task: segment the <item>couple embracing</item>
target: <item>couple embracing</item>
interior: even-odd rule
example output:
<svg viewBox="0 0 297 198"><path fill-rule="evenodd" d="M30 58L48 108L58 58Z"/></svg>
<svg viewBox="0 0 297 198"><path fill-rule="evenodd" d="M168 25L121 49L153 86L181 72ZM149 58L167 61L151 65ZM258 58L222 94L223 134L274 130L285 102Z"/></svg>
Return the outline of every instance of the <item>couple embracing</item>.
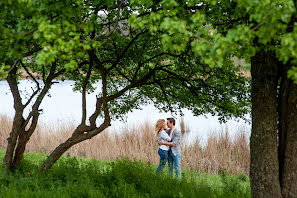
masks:
<svg viewBox="0 0 297 198"><path fill-rule="evenodd" d="M158 142L160 146L158 150L158 153L160 157L160 163L158 167L156 172L159 173L163 170L166 164L167 161L168 163L169 174L173 176L174 175L173 171L173 167L174 167L176 171L176 175L178 179L181 179L181 171L180 167L181 153L180 144L181 132L175 129L175 119L173 118L167 118L167 122L163 119L159 119L156 124L156 130L158 137Z"/></svg>

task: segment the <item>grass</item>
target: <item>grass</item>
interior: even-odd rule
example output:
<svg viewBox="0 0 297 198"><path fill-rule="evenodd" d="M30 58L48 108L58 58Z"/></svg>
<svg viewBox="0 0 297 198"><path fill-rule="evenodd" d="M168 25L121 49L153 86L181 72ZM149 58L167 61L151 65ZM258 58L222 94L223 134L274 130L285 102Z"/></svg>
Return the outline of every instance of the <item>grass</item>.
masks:
<svg viewBox="0 0 297 198"><path fill-rule="evenodd" d="M231 174L242 174L249 175L249 165L250 161L249 152L249 147L245 130L239 130L234 138L231 138L227 130L208 136L206 143L202 145L199 139L193 140L193 144L189 144L182 139L182 153L181 166L183 170L191 170L211 174L219 174L222 172L227 172ZM84 157L110 161L118 159L127 158L131 160L140 160L145 163L149 162L155 165L159 164L159 157L157 153L158 148L157 139L153 126L147 123L143 123L138 126L128 130L124 128L117 133L113 131L104 131L98 135L91 139L80 143L70 148L65 154L78 157ZM32 136L26 147L26 152L38 152L48 154L54 150L58 145L68 139L76 128L71 122L60 122L51 127L40 123ZM0 149L6 149L7 140L12 126L12 119L6 116L0 116Z"/></svg>
<svg viewBox="0 0 297 198"><path fill-rule="evenodd" d="M13 173L0 168L0 197L99 197L196 197L204 197L213 198L228 197L233 198L238 197L242 198L251 197L248 177L242 174L238 175L229 175L223 172L219 175L212 175L190 171L183 171L183 176L180 181L167 175L166 171L161 175L155 175L156 166L148 163L144 163L140 161L131 161L127 159L108 161L102 161L84 158L65 156L58 160L49 172L43 175L39 174L39 168L46 155L38 153L26 153L21 167ZM4 151L0 150L0 166L4 155Z"/></svg>

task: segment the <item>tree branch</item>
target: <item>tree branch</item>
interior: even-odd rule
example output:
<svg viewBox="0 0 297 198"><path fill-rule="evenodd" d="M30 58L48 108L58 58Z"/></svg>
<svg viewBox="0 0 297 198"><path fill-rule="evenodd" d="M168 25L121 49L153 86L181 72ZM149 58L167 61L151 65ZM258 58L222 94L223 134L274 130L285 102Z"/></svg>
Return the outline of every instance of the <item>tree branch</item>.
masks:
<svg viewBox="0 0 297 198"><path fill-rule="evenodd" d="M176 79L180 81L184 86L186 88L190 91L191 94L198 97L199 96L199 92L196 90L198 90L197 87L193 86L189 80L178 75L173 73L174 72L167 71L169 70L162 69L162 70L167 72L171 74ZM229 109L224 106L220 104L215 102L215 101L204 98L202 99L200 100L202 100L209 103L214 105L222 109L224 109L228 111ZM211 93L207 93L210 95L211 95ZM203 85L206 86L207 88L207 85Z"/></svg>
<svg viewBox="0 0 297 198"><path fill-rule="evenodd" d="M42 66L42 79L44 83L45 81L45 69L43 64Z"/></svg>
<svg viewBox="0 0 297 198"><path fill-rule="evenodd" d="M110 116L107 101L108 103L107 96L107 79L106 72L105 70L101 70L102 80L102 93L103 91L102 100L104 116L104 121L99 127L94 130L84 134L85 138L90 138L96 135L102 131L109 126L110 126L110 122L111 120Z"/></svg>
<svg viewBox="0 0 297 198"><path fill-rule="evenodd" d="M25 104L24 107L25 108L26 108L34 97L40 90L40 85L39 83L33 75L31 74L21 60L20 62L22 66L25 70L27 73L32 79L36 84L37 85L37 89L34 91L33 89L33 93Z"/></svg>
<svg viewBox="0 0 297 198"><path fill-rule="evenodd" d="M164 97L166 101L169 106L170 112L173 112L173 109L171 104L168 98L168 96L165 90L164 89L164 88L161 82L154 78L154 79L156 83L160 88Z"/></svg>
<svg viewBox="0 0 297 198"><path fill-rule="evenodd" d="M40 113L37 111L33 116L33 117L30 127L26 132L25 130L25 134L26 138L28 138L32 135L35 130L36 129L38 120Z"/></svg>
<svg viewBox="0 0 297 198"><path fill-rule="evenodd" d="M81 124L84 125L85 125L86 119L86 87L90 78L93 62L92 64L92 60L90 57L90 62L87 74L83 82L82 89L82 117Z"/></svg>
<svg viewBox="0 0 297 198"><path fill-rule="evenodd" d="M132 45L139 37L140 36L145 33L147 32L147 30L143 30L145 31L142 31L139 33L134 37L132 39L124 49L120 55L119 55L110 68L106 69L109 71L113 69L119 62L124 56L128 50Z"/></svg>
<svg viewBox="0 0 297 198"><path fill-rule="evenodd" d="M15 68L18 63L23 57L22 55L21 57L17 58L14 62L10 69L9 69L7 73L9 73Z"/></svg>
<svg viewBox="0 0 297 198"><path fill-rule="evenodd" d="M18 87L17 83L16 78L17 67L13 67L11 71L9 72L7 77L6 79L8 83L14 99L14 108L16 112L23 112L24 107L22 103L22 101Z"/></svg>
<svg viewBox="0 0 297 198"><path fill-rule="evenodd" d="M52 68L51 66L50 72L44 83L44 86L41 92L38 96L32 108L32 109L27 118L25 121L25 126L27 125L32 117L33 116L38 112L38 109L43 99L50 88L52 84L52 80L62 74L65 70L66 69L63 69L54 74L56 67L56 62L55 62L53 63L52 64Z"/></svg>
<svg viewBox="0 0 297 198"><path fill-rule="evenodd" d="M107 101L113 100L121 96L127 91L130 89L140 86L146 85L152 83L148 83L149 78L153 76L156 71L162 67L157 67L153 69L152 70L140 79L136 81L130 81L128 78L127 80L131 83L116 93L112 95L106 97L106 101L109 102ZM89 130L94 130L95 125L96 126L95 122L100 113L100 110L102 106L103 102L103 98L101 97L99 98L97 98L96 107L96 109L89 119L91 128L90 126Z"/></svg>
<svg viewBox="0 0 297 198"><path fill-rule="evenodd" d="M120 18L120 13L122 1L121 2L118 6L118 13L115 21L115 25L113 26L117 26ZM107 33L105 40L100 44L102 45L106 43L108 39L112 34L115 30L117 28L114 27L111 31L109 31L108 35Z"/></svg>

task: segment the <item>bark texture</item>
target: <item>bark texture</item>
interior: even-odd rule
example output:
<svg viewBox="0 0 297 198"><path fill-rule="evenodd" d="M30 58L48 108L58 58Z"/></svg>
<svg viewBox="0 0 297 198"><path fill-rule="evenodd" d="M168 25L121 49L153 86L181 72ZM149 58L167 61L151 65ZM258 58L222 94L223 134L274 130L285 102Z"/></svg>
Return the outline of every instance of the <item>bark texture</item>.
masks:
<svg viewBox="0 0 297 198"><path fill-rule="evenodd" d="M11 90L14 100L14 106L15 112L12 129L10 134L8 138L7 139L7 144L5 156L3 162L3 167L9 169L13 168L13 159L14 155L15 147L16 146L19 134L24 130L24 123L23 112L24 108L19 92L16 80L16 75L17 69L15 66L8 75L7 77L7 81Z"/></svg>
<svg viewBox="0 0 297 198"><path fill-rule="evenodd" d="M252 58L251 68L252 76L252 132L250 140L251 163L250 166L251 188L253 197L262 198L280 198L282 197L279 179L278 147L277 134L278 124L277 123L278 116L277 101L278 68L274 53L270 52L260 51Z"/></svg>
<svg viewBox="0 0 297 198"><path fill-rule="evenodd" d="M16 166L14 166L13 161L14 153L18 138L19 134L23 129L23 127L22 126L24 121L20 115L15 115L14 119L13 124L12 130L9 137L7 139L7 144L5 156L3 162L3 167L9 169L11 169Z"/></svg>
<svg viewBox="0 0 297 198"><path fill-rule="evenodd" d="M279 178L281 187L283 186L282 183L283 172L284 166L284 156L286 148L287 138L287 131L288 125L287 127L288 109L288 100L290 88L289 83L289 79L288 81L287 74L288 68L286 67L282 67L282 65L279 66L280 70L280 75L281 79L279 92L278 99L278 110L279 116L278 135L279 141L278 141L279 167Z"/></svg>
<svg viewBox="0 0 297 198"><path fill-rule="evenodd" d="M287 79L288 83L287 89L289 90L287 100L282 102L287 104L286 115L286 119L280 121L286 125L285 140L279 144L282 145L284 153L280 153L284 157L281 165L282 169L282 175L281 179L282 185L282 193L284 198L293 198L297 197L297 106L296 108L297 102L297 85L292 82L292 81Z"/></svg>

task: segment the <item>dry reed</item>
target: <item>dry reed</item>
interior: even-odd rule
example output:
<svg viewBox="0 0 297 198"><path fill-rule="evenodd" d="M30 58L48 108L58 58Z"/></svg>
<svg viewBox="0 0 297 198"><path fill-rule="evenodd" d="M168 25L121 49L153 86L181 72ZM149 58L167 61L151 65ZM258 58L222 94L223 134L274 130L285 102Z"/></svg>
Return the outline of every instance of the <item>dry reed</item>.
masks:
<svg viewBox="0 0 297 198"><path fill-rule="evenodd" d="M231 139L227 129L218 135L214 134L208 136L206 144L202 146L201 141L197 138L191 145L182 140L182 156L181 165L182 169L187 169L214 174L218 174L222 171L235 174L242 173L249 174L249 147L245 130L239 131L235 137ZM66 154L76 156L100 159L101 160L112 160L126 157L132 159L141 160L145 162L150 162L157 165L159 161L159 157L157 153L158 147L157 138L152 125L145 123L130 130L123 128L119 134L111 131L104 131L92 139L79 143L68 150ZM50 153L57 146L71 136L75 128L74 124L68 123L57 123L55 128L43 125L39 125L30 140L26 148L26 152L36 151L34 152ZM12 126L12 119L6 116L0 116L0 149L5 149L7 141L6 141Z"/></svg>

